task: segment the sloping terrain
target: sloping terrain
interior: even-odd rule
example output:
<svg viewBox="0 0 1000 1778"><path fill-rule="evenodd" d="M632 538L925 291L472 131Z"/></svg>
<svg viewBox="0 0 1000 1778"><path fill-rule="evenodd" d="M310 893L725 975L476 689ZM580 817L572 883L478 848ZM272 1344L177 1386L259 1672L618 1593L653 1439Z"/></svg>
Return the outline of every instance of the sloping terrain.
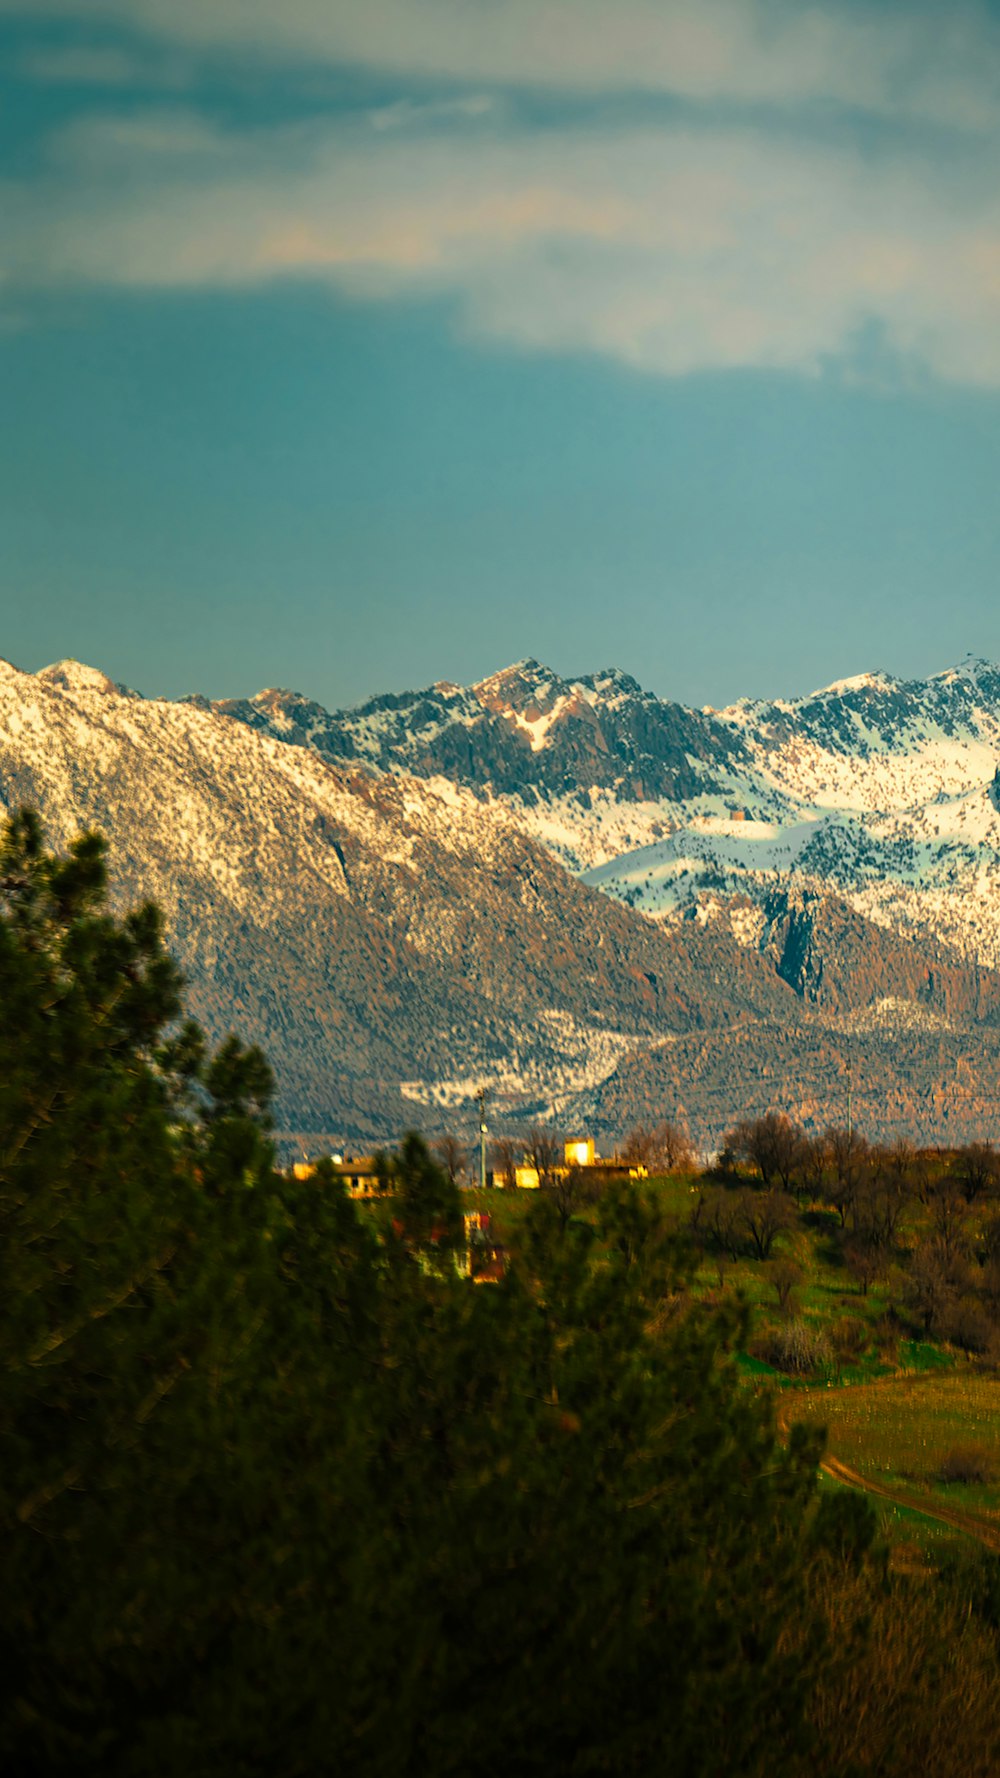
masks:
<svg viewBox="0 0 1000 1778"><path fill-rule="evenodd" d="M40 809L52 842L63 846L81 825L96 825L109 836L118 903L152 895L164 908L173 946L189 978L193 1009L216 1035L233 1025L265 1045L279 1070L284 1126L337 1132L346 1140L393 1135L407 1118L468 1101L485 1078L496 1085L512 1115L574 1097L609 1073L623 1055L670 1032L785 1017L795 998L769 965L720 930L661 931L576 881L497 810L452 787L336 769L313 750L286 745L200 707L142 700L87 668L67 662L36 675L0 670L0 797L8 808L27 801Z"/></svg>
<svg viewBox="0 0 1000 1778"><path fill-rule="evenodd" d="M770 1025L686 1034L624 1058L614 1072L581 1099L584 1119L602 1137L612 1136L636 1121L668 1116L686 1120L699 1146L713 1151L739 1116L755 1116L778 1106L810 1130L847 1124L849 1116L871 1138L891 1142L899 1137L920 1144L950 1145L997 1139L1000 1125L1000 1030L988 1027L907 1026L894 1007L891 1020L865 1028L854 1020L823 1025L814 1021L782 1027Z"/></svg>
<svg viewBox="0 0 1000 1778"><path fill-rule="evenodd" d="M987 1134L995 1127L1000 977L934 939L886 931L843 898L772 873L753 892L712 888L655 922L570 875L550 849L525 832L527 803L465 788L436 771L430 778L385 770L385 758L335 759L306 736L244 711L146 699L73 662L34 675L0 667L0 802L37 804L57 846L84 825L98 825L111 841L116 901L152 896L163 906L195 1011L215 1036L235 1025L271 1054L281 1086L279 1117L307 1145L321 1133L344 1143L393 1137L407 1121L437 1127L472 1123L475 1092L487 1083L497 1123L513 1126L542 1114L614 1139L639 1118L684 1113L704 1146L710 1146L737 1115L783 1104L810 1125L845 1116L848 1057L853 1067L856 1113L873 1135L907 1131L925 1140ZM473 699L488 724L523 733L504 712L510 686L485 683ZM509 744L536 757L564 712L547 729L535 703L521 704L528 737ZM440 692L469 715L468 694ZM677 785L682 761L660 763Z"/></svg>

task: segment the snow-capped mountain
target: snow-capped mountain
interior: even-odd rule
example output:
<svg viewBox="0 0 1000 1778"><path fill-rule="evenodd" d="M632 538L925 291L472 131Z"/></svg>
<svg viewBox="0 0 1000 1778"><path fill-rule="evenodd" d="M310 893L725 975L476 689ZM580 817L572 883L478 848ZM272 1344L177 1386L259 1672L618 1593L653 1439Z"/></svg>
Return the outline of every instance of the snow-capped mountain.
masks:
<svg viewBox="0 0 1000 1778"><path fill-rule="evenodd" d="M733 896L736 936L754 944L761 924L746 915L746 901L759 906L778 882L834 893L884 927L949 944L991 967L1000 959L1000 669L974 660L923 681L902 682L882 673L861 674L799 699L742 701L728 708L696 710L658 699L616 669L568 681L527 660L465 690L448 684L373 700L357 710L330 714L291 693L269 691L245 702L214 705L218 712L375 772L443 776L506 808L517 822L585 880L658 919L687 914L727 918Z"/></svg>
<svg viewBox="0 0 1000 1778"><path fill-rule="evenodd" d="M173 947L188 977L193 1009L216 1036L235 1025L268 1048L282 1085L282 1122L288 1130L326 1129L343 1139L394 1135L404 1123L470 1101L484 1080L513 1117L581 1099L632 1050L694 1028L755 1018L782 1021L795 1011L795 997L763 957L751 957L722 932L663 933L574 879L500 810L439 777L432 782L337 768L310 747L291 746L196 705L144 699L78 663L65 662L32 676L0 663L0 802L9 809L27 802L41 810L51 843L63 847L81 826L97 825L110 837L114 890L120 905L151 895L163 906Z"/></svg>
<svg viewBox="0 0 1000 1778"><path fill-rule="evenodd" d="M699 1143L710 1148L735 1117L779 1104L814 1126L843 1117L849 1059L857 1114L874 1134L961 1140L994 1132L1000 1071L1000 973L966 962L925 924L918 939L874 924L860 909L873 884L884 892L888 841L876 842L890 803L913 822L912 786L952 825L937 840L945 868L962 804L992 810L965 838L988 857L995 805L995 674L978 668L915 689L872 678L791 703L697 712L662 703L618 673L563 683L529 662L464 691L447 685L333 716L291 694L271 691L241 704L148 700L79 663L64 662L33 675L0 664L0 803L37 805L57 846L86 824L108 833L117 903L152 895L165 909L171 942L188 976L192 1008L216 1037L234 1025L266 1047L279 1073L281 1130L306 1144L390 1137L406 1124L467 1126L479 1084L489 1083L501 1126L546 1115L615 1139L641 1116L685 1115ZM811 835L843 832L852 820L868 849L842 895L829 894L836 873L783 862L776 833L811 824ZM643 840L658 861L664 892L653 894L634 854ZM697 833L706 841L688 885L675 867ZM600 894L579 878L588 859L618 894ZM724 846L769 844L777 864ZM651 921L621 900L659 911Z"/></svg>

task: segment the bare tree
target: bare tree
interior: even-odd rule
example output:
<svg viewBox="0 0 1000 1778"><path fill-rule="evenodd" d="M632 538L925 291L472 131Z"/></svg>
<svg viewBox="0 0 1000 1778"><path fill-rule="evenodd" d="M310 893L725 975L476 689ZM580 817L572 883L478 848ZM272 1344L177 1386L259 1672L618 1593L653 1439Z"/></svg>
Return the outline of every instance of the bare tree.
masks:
<svg viewBox="0 0 1000 1778"><path fill-rule="evenodd" d="M536 1170L541 1188L551 1186L561 1162L563 1144L558 1134L550 1128L536 1123L530 1128L525 1152L530 1165Z"/></svg>
<svg viewBox="0 0 1000 1778"><path fill-rule="evenodd" d="M859 1358L863 1349L865 1336L865 1324L860 1318L841 1316L834 1321L829 1330L829 1337L836 1365L837 1381L841 1379L844 1364Z"/></svg>
<svg viewBox="0 0 1000 1778"><path fill-rule="evenodd" d="M458 1184L465 1175L467 1164L467 1152L461 1143L453 1134L446 1133L434 1140L433 1150L441 1166L453 1184Z"/></svg>
<svg viewBox="0 0 1000 1778"><path fill-rule="evenodd" d="M576 1167L564 1168L554 1168L543 1188L554 1204L558 1217L560 1230L564 1231L569 1223L580 1210L596 1202L600 1189L589 1170Z"/></svg>
<svg viewBox="0 0 1000 1778"><path fill-rule="evenodd" d="M931 1211L934 1237L941 1251L952 1259L964 1253L967 1246L967 1233L968 1203L958 1180L949 1172L930 1179L926 1189L926 1198Z"/></svg>
<svg viewBox="0 0 1000 1778"><path fill-rule="evenodd" d="M985 1143L975 1142L959 1150L954 1170L967 1204L995 1195L1000 1184L1000 1156L992 1146Z"/></svg>
<svg viewBox="0 0 1000 1778"><path fill-rule="evenodd" d="M668 1120L663 1120L656 1126L655 1135L658 1159L665 1171L670 1173L688 1169L693 1165L694 1157L691 1140L687 1130L675 1123Z"/></svg>
<svg viewBox="0 0 1000 1778"><path fill-rule="evenodd" d="M794 1219L794 1211L785 1192L774 1189L759 1191L745 1189L737 1192L739 1223L749 1241L755 1256L761 1260L770 1259L776 1237L791 1225Z"/></svg>
<svg viewBox="0 0 1000 1778"><path fill-rule="evenodd" d="M979 1288L983 1299L994 1322L1000 1321L1000 1261L988 1258L983 1266L979 1281Z"/></svg>
<svg viewBox="0 0 1000 1778"><path fill-rule="evenodd" d="M825 1137L817 1134L811 1137L803 1137L797 1178L803 1192L815 1199L822 1198L827 1179L830 1158Z"/></svg>
<svg viewBox="0 0 1000 1778"><path fill-rule="evenodd" d="M921 1319L925 1333L930 1333L942 1325L955 1301L964 1279L964 1272L954 1253L937 1237L920 1243L913 1253L903 1292L903 1300L907 1307Z"/></svg>
<svg viewBox="0 0 1000 1778"><path fill-rule="evenodd" d="M858 1285L863 1296L867 1297L870 1285L886 1273L886 1251L876 1242L860 1239L848 1243L844 1249L845 1264Z"/></svg>
<svg viewBox="0 0 1000 1778"><path fill-rule="evenodd" d="M829 1159L829 1175L826 1191L827 1200L838 1213L841 1227L845 1227L868 1166L869 1146L866 1139L856 1131L834 1125L825 1132L824 1141Z"/></svg>
<svg viewBox="0 0 1000 1778"><path fill-rule="evenodd" d="M901 1137L895 1139L892 1144L880 1150L882 1164L892 1175L906 1182L911 1191L915 1190L918 1170L917 1154L912 1145Z"/></svg>
<svg viewBox="0 0 1000 1778"><path fill-rule="evenodd" d="M492 1155L494 1179L498 1174L504 1187L512 1189L516 1186L516 1172L520 1150L510 1138L498 1138L492 1145Z"/></svg>
<svg viewBox="0 0 1000 1778"><path fill-rule="evenodd" d="M784 1257L771 1261L768 1268L768 1277L777 1294L779 1309L782 1314L791 1314L795 1308L794 1293L797 1286L801 1283L803 1276L802 1268L792 1258Z"/></svg>
<svg viewBox="0 0 1000 1778"><path fill-rule="evenodd" d="M737 1157L756 1169L766 1188L776 1179L787 1192L801 1160L803 1139L801 1131L786 1114L772 1110L762 1117L741 1120L725 1139L725 1146L733 1151Z"/></svg>
<svg viewBox="0 0 1000 1778"><path fill-rule="evenodd" d="M691 1217L691 1226L697 1233L698 1238L710 1242L714 1250L734 1260L740 1257L744 1238L740 1216L739 1192L723 1188L715 1187L700 1192Z"/></svg>
<svg viewBox="0 0 1000 1778"><path fill-rule="evenodd" d="M622 1148L622 1158L632 1167L643 1167L650 1172L654 1171L658 1157L655 1131L644 1123L640 1123L629 1132L624 1141Z"/></svg>
<svg viewBox="0 0 1000 1778"><path fill-rule="evenodd" d="M910 1172L898 1150L875 1147L869 1151L867 1166L860 1170L849 1209L857 1244L888 1253L894 1245L902 1216L913 1195Z"/></svg>
<svg viewBox="0 0 1000 1778"><path fill-rule="evenodd" d="M622 1147L622 1158L632 1166L643 1167L650 1173L672 1173L690 1165L692 1160L691 1142L686 1132L667 1120L663 1120L652 1128L642 1122L629 1132Z"/></svg>
<svg viewBox="0 0 1000 1778"><path fill-rule="evenodd" d="M770 1260L775 1240L780 1233L791 1226L794 1220L794 1210L786 1195L779 1189L764 1191L747 1187L737 1188L715 1187L701 1193L689 1226L697 1230L701 1239L708 1239L716 1249L735 1261L748 1248L757 1259Z"/></svg>

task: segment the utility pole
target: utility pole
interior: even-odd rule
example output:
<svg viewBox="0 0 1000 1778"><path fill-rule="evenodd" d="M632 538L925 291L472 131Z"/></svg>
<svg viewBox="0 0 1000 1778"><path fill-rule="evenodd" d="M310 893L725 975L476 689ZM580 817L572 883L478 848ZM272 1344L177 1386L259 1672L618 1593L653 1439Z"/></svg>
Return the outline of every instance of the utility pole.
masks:
<svg viewBox="0 0 1000 1778"><path fill-rule="evenodd" d="M485 1192L486 1186L486 1138L488 1131L486 1119L486 1111L487 1089L485 1085L480 1091L478 1098L480 1117L479 1127L480 1145L480 1189Z"/></svg>

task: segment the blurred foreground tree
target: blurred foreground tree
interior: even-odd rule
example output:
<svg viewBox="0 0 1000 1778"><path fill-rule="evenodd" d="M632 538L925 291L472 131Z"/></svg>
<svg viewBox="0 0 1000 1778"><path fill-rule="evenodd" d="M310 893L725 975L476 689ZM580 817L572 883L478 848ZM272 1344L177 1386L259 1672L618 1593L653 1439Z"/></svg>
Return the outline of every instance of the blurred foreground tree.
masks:
<svg viewBox="0 0 1000 1778"><path fill-rule="evenodd" d="M10 828L0 861L0 1254L5 1311L0 1334L0 1557L4 1581L0 1761L10 1773L160 1778L214 1774L370 1774L377 1778L563 1773L796 1775L827 1768L808 1714L819 1696L835 1743L840 1673L864 1675L864 1624L882 1580L868 1553L873 1521L860 1502L816 1501L817 1439L798 1428L780 1445L769 1399L743 1387L730 1354L745 1332L740 1309L698 1307L684 1291L685 1257L652 1197L619 1185L593 1220L562 1220L549 1194L535 1195L506 1281L477 1290L447 1260L458 1195L417 1136L407 1137L396 1165L398 1237L378 1206L357 1210L329 1162L300 1184L275 1170L266 1126L270 1079L263 1057L231 1038L212 1056L194 1026L179 1023L180 989L153 908L115 920L105 909L102 844L87 835L61 860L45 853L36 821L23 815ZM823 1622L836 1577L844 1603L831 1636ZM975 1642L979 1680L992 1630Z"/></svg>

